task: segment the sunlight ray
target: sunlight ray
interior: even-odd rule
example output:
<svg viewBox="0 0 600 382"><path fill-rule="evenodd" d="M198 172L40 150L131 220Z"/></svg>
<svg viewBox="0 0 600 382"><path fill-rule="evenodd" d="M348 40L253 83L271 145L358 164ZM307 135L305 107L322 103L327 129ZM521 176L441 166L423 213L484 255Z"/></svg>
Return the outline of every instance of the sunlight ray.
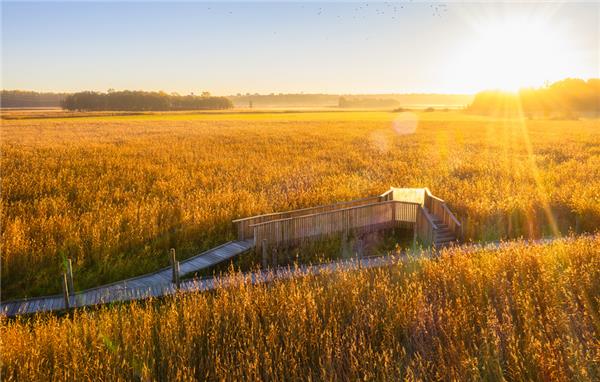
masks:
<svg viewBox="0 0 600 382"><path fill-rule="evenodd" d="M550 226L553 235L557 237L561 236L556 220L549 202L548 192L543 183L537 164L531 141L526 119L523 110L521 101L519 97L516 103L517 116L516 120L523 139L527 153L530 168L536 187L538 196L546 217Z"/></svg>

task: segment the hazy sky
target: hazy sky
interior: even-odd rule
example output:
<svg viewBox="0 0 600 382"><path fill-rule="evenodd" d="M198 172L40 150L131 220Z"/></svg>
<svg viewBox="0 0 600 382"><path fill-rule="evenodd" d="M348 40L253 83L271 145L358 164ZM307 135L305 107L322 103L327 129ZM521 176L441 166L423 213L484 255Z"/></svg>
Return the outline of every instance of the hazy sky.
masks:
<svg viewBox="0 0 600 382"><path fill-rule="evenodd" d="M600 3L531 3L527 4L376 2L329 3L249 2L236 3L88 2L2 2L2 88L7 89L25 89L51 91L134 89L176 91L184 94L206 90L216 94L288 92L354 93L413 92L473 92L483 88L524 85L535 86L566 77L600 77ZM536 30L522 31L534 25Z"/></svg>

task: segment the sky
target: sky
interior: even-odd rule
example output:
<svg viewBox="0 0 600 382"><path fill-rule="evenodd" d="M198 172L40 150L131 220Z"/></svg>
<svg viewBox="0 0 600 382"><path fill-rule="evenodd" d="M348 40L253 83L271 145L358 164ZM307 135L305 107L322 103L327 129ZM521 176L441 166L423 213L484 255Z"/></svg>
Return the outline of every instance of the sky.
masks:
<svg viewBox="0 0 600 382"><path fill-rule="evenodd" d="M538 86L567 77L590 78L600 76L600 2L575 3L530 2L526 4L477 2L473 3L377 2L238 2L205 3L201 2L10 2L2 1L2 88L44 91L117 90L161 90L186 94L207 91L217 95L256 93L471 93L484 89Z"/></svg>

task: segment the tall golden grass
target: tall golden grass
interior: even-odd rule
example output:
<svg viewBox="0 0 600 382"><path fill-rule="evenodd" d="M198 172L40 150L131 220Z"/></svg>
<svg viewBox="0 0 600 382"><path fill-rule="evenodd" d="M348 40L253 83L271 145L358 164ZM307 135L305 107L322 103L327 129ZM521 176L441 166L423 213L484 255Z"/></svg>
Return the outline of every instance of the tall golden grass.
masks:
<svg viewBox="0 0 600 382"><path fill-rule="evenodd" d="M534 237L558 231L592 231L600 227L600 131L595 120L566 121L502 119L470 116L455 112L420 113L416 115L381 112L323 112L319 113L181 114L32 119L3 120L1 147L2 189L1 230L3 299L60 292L59 271L62 257L73 257L76 288L86 288L147 272L168 264L166 251L173 246L181 259L233 238L230 220L251 215L377 195L391 187L428 187L437 195L447 200L464 224L466 237L473 240L523 236Z"/></svg>
<svg viewBox="0 0 600 382"><path fill-rule="evenodd" d="M432 380L484 380L597 381L600 377L600 235L533 245L515 243L502 248L471 251L456 249L445 252L437 259L414 258L384 268L341 271L277 281L267 285L252 285L239 274L237 286L219 288L213 293L182 294L163 300L101 308L91 311L77 311L67 318L41 314L32 319L0 320L0 331L2 342L2 377L4 381L89 380Z"/></svg>

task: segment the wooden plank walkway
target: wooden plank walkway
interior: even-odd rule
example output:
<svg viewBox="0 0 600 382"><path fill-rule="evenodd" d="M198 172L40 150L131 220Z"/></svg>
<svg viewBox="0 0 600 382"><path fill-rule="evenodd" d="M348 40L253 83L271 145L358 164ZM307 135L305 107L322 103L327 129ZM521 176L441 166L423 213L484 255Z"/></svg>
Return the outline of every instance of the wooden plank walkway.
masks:
<svg viewBox="0 0 600 382"><path fill-rule="evenodd" d="M361 234L398 227L414 229L415 244L417 239L426 246L434 245L438 248L452 244L462 236L462 226L443 200L433 196L427 188L392 188L382 195L332 204L284 212L280 212L234 220L233 223L239 240L226 243L179 263L179 274L183 275L207 268L254 248L258 254L262 252L263 265L266 266L268 258L268 249L277 250L335 234ZM177 291L172 282L172 267L168 267L152 273L79 292L71 296L66 305L64 295L58 295L3 302L0 306L0 313L9 316L65 309L65 307L80 307L113 302L164 296ZM179 284L189 285L188 281Z"/></svg>
<svg viewBox="0 0 600 382"><path fill-rule="evenodd" d="M172 282L172 267L167 267L152 273L93 288L78 292L70 297L70 307L81 307L113 302L136 300L152 297L158 297L174 293L176 289ZM253 240L245 240L243 241L232 241L218 246L186 260L180 262L180 274L184 275L213 266L243 253L253 248ZM57 311L66 309L63 295L56 295L9 301L0 303L0 313L10 317L23 314L30 314L40 312ZM186 281L181 283L187 285L190 283Z"/></svg>
<svg viewBox="0 0 600 382"><path fill-rule="evenodd" d="M316 265L302 265L294 267L287 266L247 273L242 275L208 277L203 279L186 280L181 282L180 292L201 292L213 290L220 287L233 287L241 283L258 284L304 276L341 271L389 266L407 261L409 257L429 258L436 255L436 249L429 248L413 253L406 252L398 255L381 255L369 257L338 260ZM519 240L512 241L463 244L459 246L463 251L474 252L481 250L494 250L510 246L523 241ZM151 297L159 297L176 293L175 288L171 287L163 288L158 291L154 288L148 288L147 293L123 294L121 301L142 300ZM53 296L41 306L47 308L39 311L56 311L65 309L61 296ZM577 238L571 237L564 238L548 238L524 241L530 245L541 245L561 241L568 242ZM23 303L24 312L17 312L9 310L3 313L9 316L36 312L28 305L32 300ZM90 303L87 306L105 303L101 298L94 304ZM589 237L600 236L592 234L578 237Z"/></svg>

